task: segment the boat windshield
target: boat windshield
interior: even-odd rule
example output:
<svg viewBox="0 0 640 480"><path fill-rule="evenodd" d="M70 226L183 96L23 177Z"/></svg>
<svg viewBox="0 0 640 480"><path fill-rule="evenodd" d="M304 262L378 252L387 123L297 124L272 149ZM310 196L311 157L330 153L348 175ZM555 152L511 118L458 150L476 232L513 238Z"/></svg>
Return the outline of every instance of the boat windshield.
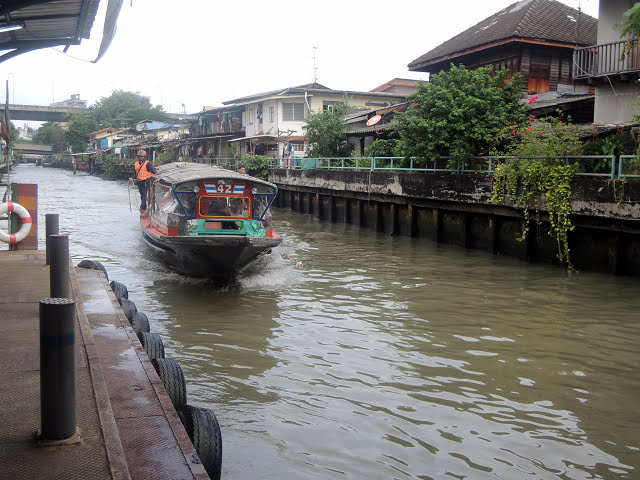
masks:
<svg viewBox="0 0 640 480"><path fill-rule="evenodd" d="M199 214L203 217L218 217L241 218L248 218L250 213L250 200L248 197L226 196L218 195L220 196L204 196L199 198Z"/></svg>

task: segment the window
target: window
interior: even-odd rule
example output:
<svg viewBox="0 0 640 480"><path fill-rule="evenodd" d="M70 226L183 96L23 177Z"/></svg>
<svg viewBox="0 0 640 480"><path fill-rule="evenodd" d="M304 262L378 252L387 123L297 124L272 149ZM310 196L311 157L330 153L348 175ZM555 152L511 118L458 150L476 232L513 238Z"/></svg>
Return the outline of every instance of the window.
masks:
<svg viewBox="0 0 640 480"><path fill-rule="evenodd" d="M274 121L274 112L275 108L273 107L269 107L269 115L270 123L273 123Z"/></svg>
<svg viewBox="0 0 640 480"><path fill-rule="evenodd" d="M340 105L344 106L344 102L336 101L323 101L323 110L327 110L334 111L334 109L336 105Z"/></svg>
<svg viewBox="0 0 640 480"><path fill-rule="evenodd" d="M249 114L248 112L249 118L249 123L251 126L254 122L253 123L254 115L254 111L253 109L249 109Z"/></svg>
<svg viewBox="0 0 640 480"><path fill-rule="evenodd" d="M283 121L304 121L304 103L283 103Z"/></svg>

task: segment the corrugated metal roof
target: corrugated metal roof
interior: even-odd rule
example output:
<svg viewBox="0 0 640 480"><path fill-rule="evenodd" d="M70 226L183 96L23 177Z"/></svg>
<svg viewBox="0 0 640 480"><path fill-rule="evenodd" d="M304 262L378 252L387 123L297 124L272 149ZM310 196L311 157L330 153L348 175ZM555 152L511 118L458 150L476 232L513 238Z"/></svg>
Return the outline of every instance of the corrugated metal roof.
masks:
<svg viewBox="0 0 640 480"><path fill-rule="evenodd" d="M244 180L265 185L276 188L274 184L266 181L230 170L219 167L202 164L183 162L176 162L156 167L158 172L154 177L167 184L176 184L205 178L222 179L232 179L238 181Z"/></svg>
<svg viewBox="0 0 640 480"><path fill-rule="evenodd" d="M0 30L3 25L18 25L22 28L10 31L0 32L0 50L10 50L0 57L0 62L25 52L53 46L76 45L84 38L89 38L100 0L9 0L0 3Z"/></svg>
<svg viewBox="0 0 640 480"><path fill-rule="evenodd" d="M343 97L345 95L353 96L354 95L359 95L372 97L387 98L391 97L401 99L405 98L407 95L399 94L393 94L377 92L364 92L344 90L336 90L328 88L316 83L312 84L293 87L243 97L223 102L224 105L242 104L246 104L270 98L283 98L301 96L307 94L311 95L315 94L332 95Z"/></svg>

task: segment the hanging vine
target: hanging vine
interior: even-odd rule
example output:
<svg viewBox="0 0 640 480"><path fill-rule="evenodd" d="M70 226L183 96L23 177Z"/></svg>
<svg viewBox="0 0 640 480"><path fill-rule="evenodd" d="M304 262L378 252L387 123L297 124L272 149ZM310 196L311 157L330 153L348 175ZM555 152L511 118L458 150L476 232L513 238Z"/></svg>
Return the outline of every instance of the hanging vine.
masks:
<svg viewBox="0 0 640 480"><path fill-rule="evenodd" d="M494 193L492 199L495 203L507 201L523 208L525 227L519 240L524 240L528 237L532 211L535 212L535 222L540 225L540 211L544 209L548 212L550 228L549 233L557 242L557 258L569 271L573 270L568 239L569 234L574 228L571 218L572 181L579 165L565 161L568 156L580 155L582 146L579 138L577 128L570 123L563 123L562 117L537 120L532 116L524 127L517 124L508 125L503 134L503 151L511 157L505 159L498 165L494 178Z"/></svg>

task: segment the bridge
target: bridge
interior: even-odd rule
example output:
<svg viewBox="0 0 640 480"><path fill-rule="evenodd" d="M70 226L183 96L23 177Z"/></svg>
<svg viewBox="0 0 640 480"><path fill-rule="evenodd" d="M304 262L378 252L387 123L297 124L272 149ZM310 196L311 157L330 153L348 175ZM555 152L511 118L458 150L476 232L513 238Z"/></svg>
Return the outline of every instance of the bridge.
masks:
<svg viewBox="0 0 640 480"><path fill-rule="evenodd" d="M82 111L86 109L76 107L46 106L9 104L9 111L11 121L22 120L32 121L53 122L63 122L68 120L66 116L68 114L75 111ZM0 104L0 109L1 115L4 115L5 106Z"/></svg>
<svg viewBox="0 0 640 480"><path fill-rule="evenodd" d="M23 152L23 154L36 155L45 155L53 153L53 147L50 145L37 144L21 143L15 143L11 145L14 150L18 150Z"/></svg>
<svg viewBox="0 0 640 480"><path fill-rule="evenodd" d="M80 112L88 110L81 107L48 106L32 105L9 104L9 109L10 119L14 121L22 120L29 121L54 122L63 122L68 121L68 114L74 112ZM173 120L188 122L196 119L195 115L179 113L166 113ZM0 104L0 118L4 115L5 106Z"/></svg>

